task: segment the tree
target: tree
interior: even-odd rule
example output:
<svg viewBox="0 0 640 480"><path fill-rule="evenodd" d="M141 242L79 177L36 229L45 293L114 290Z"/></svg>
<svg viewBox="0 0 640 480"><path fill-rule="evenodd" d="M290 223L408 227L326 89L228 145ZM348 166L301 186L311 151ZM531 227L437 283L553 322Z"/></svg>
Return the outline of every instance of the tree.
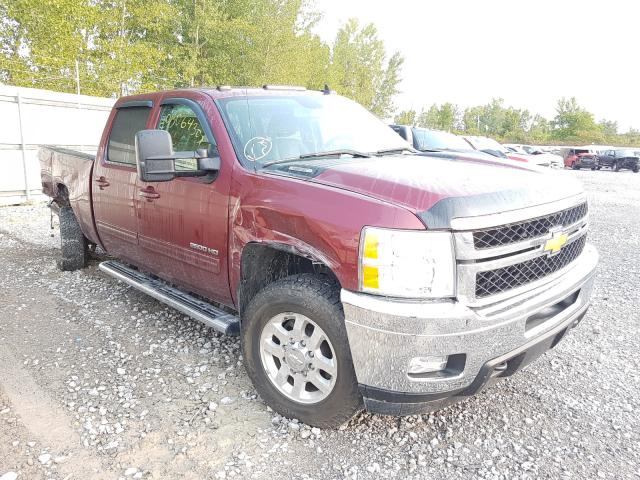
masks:
<svg viewBox="0 0 640 480"><path fill-rule="evenodd" d="M469 135L489 136L501 142L544 144L552 143L563 144L601 143L605 141L612 144L625 145L640 145L640 132L632 129L624 134L618 133L618 125L616 121L602 120L596 124L592 114L578 105L575 98L563 98L558 101L557 116L551 121L538 114L532 116L528 110L505 106L502 98L494 98L487 104L468 107L461 113L458 107L450 103L440 105L434 104L428 109L422 109L415 121L416 126L452 131Z"/></svg>
<svg viewBox="0 0 640 480"><path fill-rule="evenodd" d="M466 108L462 117L462 128L464 132L470 135L486 135L487 127L485 123L480 120L484 118L484 107L480 106L476 106L474 107Z"/></svg>
<svg viewBox="0 0 640 480"><path fill-rule="evenodd" d="M427 110L422 109L418 117L416 122L417 126L424 128L428 128L437 129L439 125L439 119L440 117L439 108L435 103Z"/></svg>
<svg viewBox="0 0 640 480"><path fill-rule="evenodd" d="M562 141L580 142L589 139L596 142L602 141L602 134L601 130L595 122L593 114L579 106L575 97L567 98L562 97L558 102L556 110L557 113L552 123L553 127L552 134L555 139Z"/></svg>
<svg viewBox="0 0 640 480"><path fill-rule="evenodd" d="M611 142L615 143L618 137L618 123L615 121L609 121L604 119L598 122L598 126L602 134L603 138L605 142Z"/></svg>
<svg viewBox="0 0 640 480"><path fill-rule="evenodd" d="M511 141L521 143L527 141L529 124L531 123L531 116L527 110L522 110L511 107L503 109L502 116L502 120L497 133L497 136L502 139L508 139Z"/></svg>
<svg viewBox="0 0 640 480"><path fill-rule="evenodd" d="M224 84L237 85L292 84L318 89L328 83L333 89L358 101L381 117L390 117L394 111L393 99L397 92L403 59L397 51L389 57L372 24L360 29L355 20L350 20L338 33L332 46L325 43L312 30L322 16L313 8L311 0L0 0L0 81L19 86L29 86L74 93L77 61L82 93L104 96L114 96L169 88Z"/></svg>
<svg viewBox="0 0 640 480"><path fill-rule="evenodd" d="M411 109L406 111L402 111L395 115L393 120L394 124L401 125L405 125L412 126L416 125L416 111L413 109Z"/></svg>
<svg viewBox="0 0 640 480"><path fill-rule="evenodd" d="M4 80L15 85L32 86L63 91L75 91L75 71L77 62L83 93L109 96L118 94L131 88L138 88L153 78L161 78L176 43L167 41L174 29L178 11L172 4L161 0L129 0L103 1L59 0L51 3L34 0L1 0L4 17L0 34L3 54L0 59L0 71Z"/></svg>
<svg viewBox="0 0 640 480"><path fill-rule="evenodd" d="M333 47L327 75L329 85L339 93L356 100L381 118L389 118L393 113L394 108L392 100L397 92L397 88L400 78L400 71L403 61L399 53L395 52L387 63L386 58L386 53L383 42L378 38L376 27L371 23L360 29L355 19L350 19L338 32Z"/></svg>
<svg viewBox="0 0 640 480"><path fill-rule="evenodd" d="M421 127L447 131L457 131L462 128L462 122L460 110L457 105L450 103L445 103L440 106L434 104L426 111L423 109L420 114L417 121L417 125Z"/></svg>
<svg viewBox="0 0 640 480"><path fill-rule="evenodd" d="M632 128L630 128L627 132L623 134L618 137L618 141L621 145L632 146L640 146L640 130Z"/></svg>
<svg viewBox="0 0 640 480"><path fill-rule="evenodd" d="M536 114L531 121L529 129L528 142L540 144L548 143L549 139L551 128L550 122L545 118L538 114Z"/></svg>

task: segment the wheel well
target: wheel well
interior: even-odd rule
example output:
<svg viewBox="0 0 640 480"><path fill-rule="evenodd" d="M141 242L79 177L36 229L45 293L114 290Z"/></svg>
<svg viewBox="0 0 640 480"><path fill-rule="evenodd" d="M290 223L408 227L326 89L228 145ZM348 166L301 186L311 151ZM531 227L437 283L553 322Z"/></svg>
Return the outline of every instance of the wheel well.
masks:
<svg viewBox="0 0 640 480"><path fill-rule="evenodd" d="M69 194L67 187L63 184L56 184L56 197L52 200L60 207L70 207Z"/></svg>
<svg viewBox="0 0 640 480"><path fill-rule="evenodd" d="M322 263L293 252L291 247L283 244L248 243L243 250L241 260L241 277L238 289L238 308L241 318L245 309L254 296L267 285L287 276L303 273L314 273L331 276L339 283L338 279L328 266Z"/></svg>

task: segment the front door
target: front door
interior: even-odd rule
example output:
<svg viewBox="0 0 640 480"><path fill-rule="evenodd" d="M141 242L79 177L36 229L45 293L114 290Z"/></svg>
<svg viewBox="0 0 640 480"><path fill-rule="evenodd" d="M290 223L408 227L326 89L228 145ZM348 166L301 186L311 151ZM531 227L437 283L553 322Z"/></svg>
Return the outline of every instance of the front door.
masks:
<svg viewBox="0 0 640 480"><path fill-rule="evenodd" d="M135 202L138 220L140 254L143 260L143 268L189 291L227 303L231 303L227 266L227 239L228 199L230 171L223 166L215 177L179 177L167 182L144 182L138 179ZM152 128L167 130L171 134L174 152L195 151L200 148L215 149L216 143L202 105L211 100L196 93L188 93L189 98L165 98L161 103L159 114L155 115ZM176 170L194 170L197 166L196 159L176 160Z"/></svg>
<svg viewBox="0 0 640 480"><path fill-rule="evenodd" d="M132 102L117 107L108 124L110 127L101 144L105 146L98 153L93 171L91 186L96 226L101 242L109 254L134 264L139 263L137 232L138 228L134 202L137 194L136 185L137 176L134 140L136 132L146 129L151 111L151 102Z"/></svg>

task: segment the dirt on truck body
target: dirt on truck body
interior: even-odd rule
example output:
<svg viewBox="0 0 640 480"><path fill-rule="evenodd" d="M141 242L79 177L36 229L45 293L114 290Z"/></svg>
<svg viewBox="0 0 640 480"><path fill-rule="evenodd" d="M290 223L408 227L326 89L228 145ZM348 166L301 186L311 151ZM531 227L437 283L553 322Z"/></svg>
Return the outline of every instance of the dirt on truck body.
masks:
<svg viewBox="0 0 640 480"><path fill-rule="evenodd" d="M436 152L421 154L361 106L331 92L267 86L260 88L193 89L154 93L119 99L109 117L96 158L44 147L40 153L43 187L60 216L63 270L83 268L90 247L98 245L115 259L102 262L99 269L225 334L240 334L245 368L262 399L280 414L319 426L338 426L363 407L375 412L403 415L432 410L475 393L496 378L511 375L555 345L583 318L588 307L598 252L587 242L588 204L581 185L555 173L473 153Z"/></svg>

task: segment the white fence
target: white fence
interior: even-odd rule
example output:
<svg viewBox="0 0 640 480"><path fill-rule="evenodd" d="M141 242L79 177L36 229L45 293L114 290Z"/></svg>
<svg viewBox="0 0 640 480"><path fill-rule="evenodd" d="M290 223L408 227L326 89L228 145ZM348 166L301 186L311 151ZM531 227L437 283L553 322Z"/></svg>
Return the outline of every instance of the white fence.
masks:
<svg viewBox="0 0 640 480"><path fill-rule="evenodd" d="M35 89L0 85L0 205L16 204L34 199L42 199L37 151L40 144L53 145L94 154L97 149L101 134L111 108L115 101L114 99L71 94Z"/></svg>

